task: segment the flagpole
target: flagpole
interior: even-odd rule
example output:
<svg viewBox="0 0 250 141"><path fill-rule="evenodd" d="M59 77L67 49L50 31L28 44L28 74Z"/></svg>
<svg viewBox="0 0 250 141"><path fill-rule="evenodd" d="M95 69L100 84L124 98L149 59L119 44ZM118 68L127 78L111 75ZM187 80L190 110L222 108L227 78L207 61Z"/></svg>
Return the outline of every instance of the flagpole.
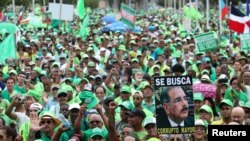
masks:
<svg viewBox="0 0 250 141"><path fill-rule="evenodd" d="M219 6L218 4L219 8L219 33L221 36L222 32L222 11L221 4L221 0L219 0Z"/></svg>
<svg viewBox="0 0 250 141"><path fill-rule="evenodd" d="M196 6L196 10L198 13L198 0L195 0ZM200 26L199 25L198 18L196 18L196 27Z"/></svg>
<svg viewBox="0 0 250 141"><path fill-rule="evenodd" d="M181 15L181 0L179 0L179 15Z"/></svg>
<svg viewBox="0 0 250 141"><path fill-rule="evenodd" d="M14 22L16 19L15 6L15 0L12 0L12 5L14 17Z"/></svg>
<svg viewBox="0 0 250 141"><path fill-rule="evenodd" d="M59 17L60 15L59 19L61 20L61 16L62 8L62 0L60 0L60 13Z"/></svg>
<svg viewBox="0 0 250 141"><path fill-rule="evenodd" d="M208 30L209 28L209 0L206 0L206 26Z"/></svg>
<svg viewBox="0 0 250 141"><path fill-rule="evenodd" d="M35 15L35 0L32 0L32 3L33 15Z"/></svg>
<svg viewBox="0 0 250 141"><path fill-rule="evenodd" d="M176 0L174 0L174 15L176 12Z"/></svg>

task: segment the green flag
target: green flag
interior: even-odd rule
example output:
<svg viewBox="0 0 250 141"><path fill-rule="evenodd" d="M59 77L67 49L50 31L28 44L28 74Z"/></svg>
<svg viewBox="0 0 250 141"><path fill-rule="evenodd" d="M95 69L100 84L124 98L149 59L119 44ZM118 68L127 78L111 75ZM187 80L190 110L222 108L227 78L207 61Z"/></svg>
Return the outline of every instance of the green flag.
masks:
<svg viewBox="0 0 250 141"><path fill-rule="evenodd" d="M5 64L5 59L9 58L16 59L16 53L15 34L13 33L9 35L8 34L8 38L7 36L1 43L0 41L0 51L1 53L0 58L0 62L4 64Z"/></svg>
<svg viewBox="0 0 250 141"><path fill-rule="evenodd" d="M79 19L83 19L83 18L85 14L84 4L84 0L78 0L77 7L77 15L81 18Z"/></svg>
<svg viewBox="0 0 250 141"><path fill-rule="evenodd" d="M87 15L82 22L80 32L80 36L81 36L83 40L85 40L89 32L89 27L88 26L89 20L89 16Z"/></svg>

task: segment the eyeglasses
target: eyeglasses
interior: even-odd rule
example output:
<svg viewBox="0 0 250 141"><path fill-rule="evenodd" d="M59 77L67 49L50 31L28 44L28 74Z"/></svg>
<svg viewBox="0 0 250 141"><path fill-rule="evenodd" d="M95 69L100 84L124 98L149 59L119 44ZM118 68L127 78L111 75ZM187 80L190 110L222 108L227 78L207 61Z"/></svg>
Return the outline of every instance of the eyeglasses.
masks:
<svg viewBox="0 0 250 141"><path fill-rule="evenodd" d="M58 98L67 97L67 94L63 94L65 93L58 95Z"/></svg>
<svg viewBox="0 0 250 141"><path fill-rule="evenodd" d="M42 125L46 124L47 122L48 125L52 123L52 120L43 120L39 123Z"/></svg>
<svg viewBox="0 0 250 141"><path fill-rule="evenodd" d="M98 124L102 121L95 120L97 121L90 121L90 124L94 124L94 123Z"/></svg>

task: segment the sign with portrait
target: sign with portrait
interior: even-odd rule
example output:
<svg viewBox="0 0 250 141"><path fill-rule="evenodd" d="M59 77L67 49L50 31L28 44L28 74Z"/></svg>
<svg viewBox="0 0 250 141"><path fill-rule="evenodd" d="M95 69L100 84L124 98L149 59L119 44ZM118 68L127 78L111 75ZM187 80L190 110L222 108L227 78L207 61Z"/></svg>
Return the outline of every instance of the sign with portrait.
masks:
<svg viewBox="0 0 250 141"><path fill-rule="evenodd" d="M192 78L189 76L172 76L170 77L155 77L154 80L155 94L156 108L156 112L157 130L158 134L185 134L192 133L195 131L194 124L194 112L193 97L192 82Z"/></svg>

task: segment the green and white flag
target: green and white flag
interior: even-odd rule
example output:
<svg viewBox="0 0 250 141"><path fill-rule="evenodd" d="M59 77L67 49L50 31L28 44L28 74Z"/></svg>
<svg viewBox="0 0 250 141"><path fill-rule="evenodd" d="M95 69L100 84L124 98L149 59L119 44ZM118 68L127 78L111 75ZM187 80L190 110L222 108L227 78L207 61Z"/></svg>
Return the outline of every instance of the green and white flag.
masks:
<svg viewBox="0 0 250 141"><path fill-rule="evenodd" d="M194 36L195 43L196 47L196 50L197 48L199 52L205 52L217 49L218 47L218 43L216 38L215 37L214 33L208 32L210 33L206 33Z"/></svg>
<svg viewBox="0 0 250 141"><path fill-rule="evenodd" d="M241 50L249 50L250 48L250 34L249 33L247 34L241 34L240 36Z"/></svg>
<svg viewBox="0 0 250 141"><path fill-rule="evenodd" d="M121 5L121 11L122 9L121 14L122 16L121 21L125 24L130 28L132 29L134 28L134 24L136 20L136 11L128 6L124 4Z"/></svg>
<svg viewBox="0 0 250 141"><path fill-rule="evenodd" d="M16 47L15 38L15 34L12 33L7 36L9 37L7 37L1 42L0 43L0 51L1 53L0 58L0 62L4 64L5 64L5 60L9 58L16 59Z"/></svg>

